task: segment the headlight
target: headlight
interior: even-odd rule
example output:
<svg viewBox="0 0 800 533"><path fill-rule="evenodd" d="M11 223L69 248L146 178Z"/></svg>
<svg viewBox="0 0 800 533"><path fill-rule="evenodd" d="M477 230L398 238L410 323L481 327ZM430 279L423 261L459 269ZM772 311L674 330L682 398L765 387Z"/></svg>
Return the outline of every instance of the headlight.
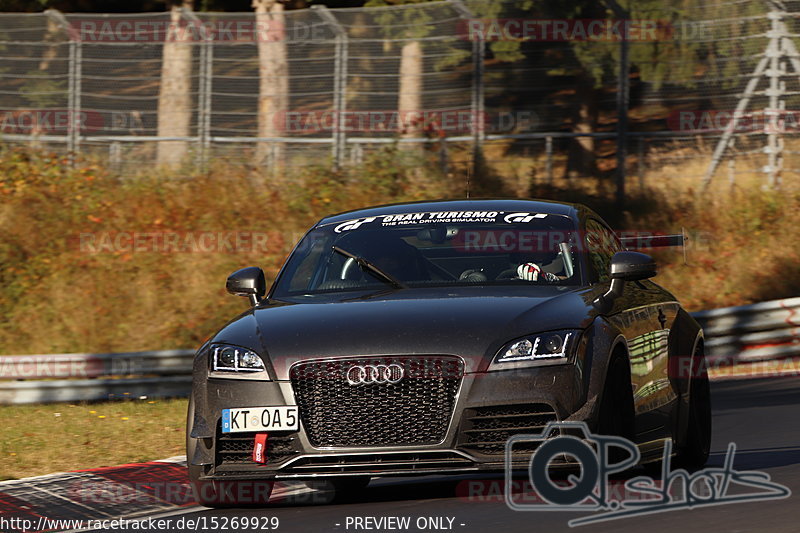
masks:
<svg viewBox="0 0 800 533"><path fill-rule="evenodd" d="M573 356L580 332L579 330L561 330L532 335L512 341L504 346L495 356L490 369L495 369L522 366L527 366L565 363Z"/></svg>
<svg viewBox="0 0 800 533"><path fill-rule="evenodd" d="M257 372L264 371L265 367L261 358L254 352L240 347L225 345L216 345L212 347L211 356L211 367L213 371L236 372Z"/></svg>

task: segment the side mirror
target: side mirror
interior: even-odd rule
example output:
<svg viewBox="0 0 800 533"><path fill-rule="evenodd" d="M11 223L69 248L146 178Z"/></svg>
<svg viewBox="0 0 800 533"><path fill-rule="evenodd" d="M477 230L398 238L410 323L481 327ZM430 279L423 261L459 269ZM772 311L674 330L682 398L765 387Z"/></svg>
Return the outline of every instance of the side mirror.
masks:
<svg viewBox="0 0 800 533"><path fill-rule="evenodd" d="M226 285L227 291L232 294L249 298L251 305L256 306L266 294L266 283L264 274L261 268L255 267L248 267L236 271L227 278Z"/></svg>
<svg viewBox="0 0 800 533"><path fill-rule="evenodd" d="M614 254L610 268L610 273L612 280L617 279L628 281L633 281L651 278L656 275L657 269L655 261L648 255L643 253L631 251L622 251Z"/></svg>
<svg viewBox="0 0 800 533"><path fill-rule="evenodd" d="M613 306L614 300L623 294L625 281L635 281L654 277L658 271L655 262L649 255L638 252L628 251L614 253L610 267L611 284L608 291L594 300L593 305L601 312L608 312Z"/></svg>

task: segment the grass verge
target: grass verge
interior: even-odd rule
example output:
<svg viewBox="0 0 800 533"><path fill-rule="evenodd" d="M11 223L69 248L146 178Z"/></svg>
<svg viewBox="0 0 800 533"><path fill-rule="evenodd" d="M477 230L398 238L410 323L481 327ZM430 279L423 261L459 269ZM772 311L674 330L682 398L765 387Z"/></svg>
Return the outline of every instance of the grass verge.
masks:
<svg viewBox="0 0 800 533"><path fill-rule="evenodd" d="M147 461L184 454L184 434L187 400L182 399L166 400L136 400L112 402L44 405L0 406L0 425L3 429L0 439L0 480L14 479L52 473Z"/></svg>
<svg viewBox="0 0 800 533"><path fill-rule="evenodd" d="M224 280L231 271L256 264L272 279L293 245L308 227L327 214L383 203L461 197L466 176L460 167L446 174L426 152L415 153L390 147L369 155L361 165L334 171L323 165L304 167L273 181L256 172L252 167L219 161L205 173L144 169L134 176L117 176L96 160L81 160L73 167L59 155L0 147L0 317L0 354L139 351L153 349L194 348L245 307L245 302L224 292ZM648 188L631 192L626 210L619 210L613 201L613 187L609 180L578 179L557 181L551 185L519 180L508 168L515 160L509 159L505 166L487 167L470 179L473 196L524 196L585 203L607 218L615 229L675 233L684 228L693 236L686 261L678 249L655 252L661 269L657 281L673 292L690 311L796 296L800 291L800 198L797 187L778 192L762 191L757 180L747 184L742 177L735 188L719 183L704 196L670 177L683 169L657 170L647 177ZM266 247L179 253L135 248L122 237L140 234L198 237L222 231L265 237Z"/></svg>

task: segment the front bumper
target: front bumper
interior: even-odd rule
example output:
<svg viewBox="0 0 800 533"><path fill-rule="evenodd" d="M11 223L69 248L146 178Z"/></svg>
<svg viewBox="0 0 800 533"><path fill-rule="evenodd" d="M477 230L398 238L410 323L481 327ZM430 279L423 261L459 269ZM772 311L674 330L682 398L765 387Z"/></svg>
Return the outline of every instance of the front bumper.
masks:
<svg viewBox="0 0 800 533"><path fill-rule="evenodd" d="M199 470L199 479L308 479L354 475L395 476L502 471L505 465L505 442L511 434L539 434L547 421L584 420L593 425L594 409L586 401L586 392L578 365L563 365L467 374L463 377L449 424L442 442L432 445L348 447L314 447L302 426L298 432L269 434L266 464L255 464L250 458L254 433L222 434L219 429L222 409L249 406L292 405L297 403L290 381L248 381L208 378L196 381L193 393L195 409L189 443L189 464ZM525 468L538 442L533 441L513 450L512 468Z"/></svg>

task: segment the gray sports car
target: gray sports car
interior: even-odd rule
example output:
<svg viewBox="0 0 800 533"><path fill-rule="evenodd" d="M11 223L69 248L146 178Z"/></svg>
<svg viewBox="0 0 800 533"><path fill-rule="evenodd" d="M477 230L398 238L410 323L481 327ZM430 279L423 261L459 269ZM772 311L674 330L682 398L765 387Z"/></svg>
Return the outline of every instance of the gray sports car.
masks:
<svg viewBox="0 0 800 533"><path fill-rule="evenodd" d="M250 308L227 324L197 351L187 425L188 469L201 503L211 506L236 505L241 499L226 493L226 482L259 482L264 498L275 480L329 480L336 488L350 490L366 485L372 477L503 471L505 442L511 435L539 433L549 421L585 421L594 432L628 437L639 445L643 463L658 462L667 441L683 466L701 466L707 459L711 433L709 390L704 360L702 330L672 295L649 279L656 275L656 265L648 255L628 250L601 217L582 205L529 200L460 200L382 206L330 216L319 221L299 242L268 291L260 268L252 267L237 271L227 279L227 291L249 298ZM531 447L513 458L515 466L526 467Z"/></svg>

